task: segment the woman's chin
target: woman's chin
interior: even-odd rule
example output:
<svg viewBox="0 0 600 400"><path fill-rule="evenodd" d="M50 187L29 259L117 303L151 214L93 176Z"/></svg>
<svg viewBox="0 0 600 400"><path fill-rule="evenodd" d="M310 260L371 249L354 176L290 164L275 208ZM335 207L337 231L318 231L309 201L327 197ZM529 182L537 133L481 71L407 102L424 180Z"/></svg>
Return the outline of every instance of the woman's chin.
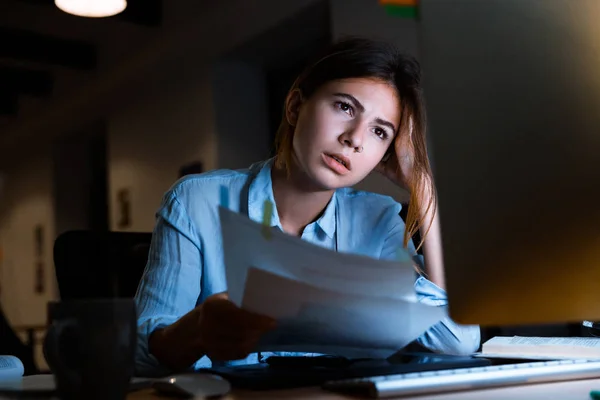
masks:
<svg viewBox="0 0 600 400"><path fill-rule="evenodd" d="M324 170L319 171L315 171L316 173L312 174L315 185L321 189L319 190L334 190L346 187L352 186L357 183L349 176L341 176L330 171Z"/></svg>

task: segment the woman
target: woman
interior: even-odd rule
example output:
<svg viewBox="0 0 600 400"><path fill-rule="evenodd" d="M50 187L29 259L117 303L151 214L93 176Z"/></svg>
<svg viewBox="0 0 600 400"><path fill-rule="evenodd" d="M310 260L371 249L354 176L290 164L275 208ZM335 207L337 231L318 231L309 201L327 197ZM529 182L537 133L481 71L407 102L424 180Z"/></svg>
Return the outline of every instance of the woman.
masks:
<svg viewBox="0 0 600 400"><path fill-rule="evenodd" d="M136 373L145 375L209 366L214 361L253 363L258 361L256 354L249 354L262 334L275 326L275 320L237 308L227 297L218 212L221 185L228 188L230 209L243 213L260 223L264 201L269 199L275 206L273 225L292 235L334 250L351 251L377 258L393 259L399 247L407 247L414 255L415 249L410 239L420 228L423 237L424 269L431 281L421 275L414 283L420 302L438 306L446 306L438 226L435 214L435 193L425 145L425 128L418 63L385 44L362 39L350 39L336 44L300 75L290 90L285 101L282 122L277 135L277 153L275 158L240 171L219 170L183 178L168 191L159 210L147 267L137 293L139 340ZM470 353L478 348L480 339L478 326L460 326L447 318L432 327L416 341L432 351L458 354ZM406 227L399 215L401 206L390 197L348 189L376 169L400 186L409 190L411 195Z"/></svg>

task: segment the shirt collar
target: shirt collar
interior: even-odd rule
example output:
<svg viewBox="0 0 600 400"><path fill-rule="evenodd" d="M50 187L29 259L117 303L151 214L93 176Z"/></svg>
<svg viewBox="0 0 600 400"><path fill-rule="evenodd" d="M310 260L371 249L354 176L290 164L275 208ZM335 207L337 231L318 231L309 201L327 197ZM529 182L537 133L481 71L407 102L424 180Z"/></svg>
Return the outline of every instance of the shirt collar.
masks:
<svg viewBox="0 0 600 400"><path fill-rule="evenodd" d="M335 191L332 197L325 210L321 216L316 222L323 231L330 239L334 238L336 227L336 212L337 202L336 193Z"/></svg>
<svg viewBox="0 0 600 400"><path fill-rule="evenodd" d="M273 205L273 214L271 217L271 226L276 226L282 229L276 208L275 203L272 186L271 173L273 159L269 159L268 161L264 162L260 170L251 183L250 182L248 197L248 214L249 218L259 223L263 221L264 204L268 199Z"/></svg>
<svg viewBox="0 0 600 400"><path fill-rule="evenodd" d="M274 159L272 158L263 163L262 167L249 186L248 199L248 217L258 223L262 223L263 217L264 204L267 199L273 203L273 214L271 218L271 227L276 226L283 230L280 222L275 203L273 192L271 176L272 167ZM320 229L331 239L334 237L336 226L336 192L334 194L321 216L316 222Z"/></svg>

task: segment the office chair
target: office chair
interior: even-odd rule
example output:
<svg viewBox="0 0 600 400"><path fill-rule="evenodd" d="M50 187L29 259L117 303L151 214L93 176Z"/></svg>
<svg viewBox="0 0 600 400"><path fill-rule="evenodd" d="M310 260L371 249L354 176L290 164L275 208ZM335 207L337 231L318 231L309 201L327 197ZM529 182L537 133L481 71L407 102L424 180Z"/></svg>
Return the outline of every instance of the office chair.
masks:
<svg viewBox="0 0 600 400"><path fill-rule="evenodd" d="M1 306L0 307L0 355L11 355L17 357L23 363L24 369L24 375L32 375L40 373L38 367L36 366L33 347L22 342L10 325Z"/></svg>
<svg viewBox="0 0 600 400"><path fill-rule="evenodd" d="M135 295L140 280L146 265L152 234L143 232L99 232L80 230L64 232L55 240L53 255L57 282L61 300L120 297L130 298Z"/></svg>

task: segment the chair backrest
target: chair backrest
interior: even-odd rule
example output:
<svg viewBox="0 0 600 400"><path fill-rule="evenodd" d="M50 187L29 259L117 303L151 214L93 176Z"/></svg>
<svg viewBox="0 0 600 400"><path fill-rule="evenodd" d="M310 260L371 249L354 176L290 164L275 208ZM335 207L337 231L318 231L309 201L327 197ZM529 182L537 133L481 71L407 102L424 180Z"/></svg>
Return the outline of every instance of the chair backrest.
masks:
<svg viewBox="0 0 600 400"><path fill-rule="evenodd" d="M78 230L65 232L55 240L53 256L59 292L61 300L119 297L133 297L145 268L152 234L144 232L100 232Z"/></svg>

